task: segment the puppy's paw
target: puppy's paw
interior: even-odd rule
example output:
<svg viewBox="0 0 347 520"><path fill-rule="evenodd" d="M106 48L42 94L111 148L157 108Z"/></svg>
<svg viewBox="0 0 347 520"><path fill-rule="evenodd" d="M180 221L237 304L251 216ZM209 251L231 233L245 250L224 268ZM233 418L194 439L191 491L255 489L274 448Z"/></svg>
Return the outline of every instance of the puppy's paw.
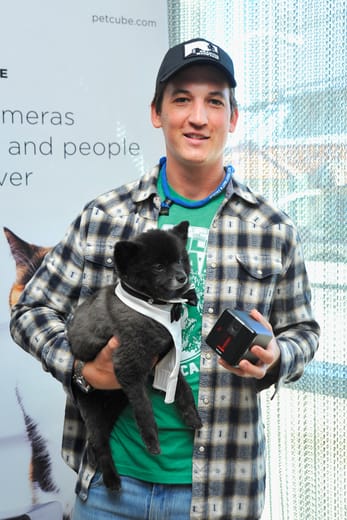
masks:
<svg viewBox="0 0 347 520"><path fill-rule="evenodd" d="M158 437L155 433L155 435L147 435L143 437L143 439L145 443L147 449L151 454L156 455L161 453L161 451L159 443Z"/></svg>
<svg viewBox="0 0 347 520"><path fill-rule="evenodd" d="M104 471L103 474L103 480L106 488L110 490L111 491L119 491L121 488L121 481L119 475L112 471Z"/></svg>
<svg viewBox="0 0 347 520"><path fill-rule="evenodd" d="M158 442L158 441L153 440L153 441L146 442L146 445L147 449L151 454L156 455L160 454L161 452L160 446Z"/></svg>
<svg viewBox="0 0 347 520"><path fill-rule="evenodd" d="M185 413L183 418L186 425L194 429L200 429L202 426L202 422L200 417L196 409L192 409L187 413Z"/></svg>
<svg viewBox="0 0 347 520"><path fill-rule="evenodd" d="M106 454L99 456L99 465L102 475L103 482L106 488L112 491L118 491L121 487L121 482L120 477L117 471L116 467L110 454Z"/></svg>

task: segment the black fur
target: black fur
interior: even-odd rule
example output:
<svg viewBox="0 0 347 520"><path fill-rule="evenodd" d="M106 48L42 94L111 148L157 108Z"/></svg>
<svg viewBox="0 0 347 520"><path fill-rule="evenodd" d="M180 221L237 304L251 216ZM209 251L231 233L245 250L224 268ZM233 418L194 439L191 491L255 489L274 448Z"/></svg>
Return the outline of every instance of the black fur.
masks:
<svg viewBox="0 0 347 520"><path fill-rule="evenodd" d="M152 319L140 314L124 304L114 294L115 286L108 286L98 291L79 306L67 326L67 332L73 354L80 360L91 361L113 335L120 339L120 345L114 352L114 371L123 390L109 391L94 391L86 395L76 387L76 395L81 414L86 425L89 450L90 463L100 468L103 473L104 483L109 489L119 489L120 479L112 460L109 444L109 436L117 417L128 402L132 405L136 421L145 444L150 453L156 454L160 453L157 428L149 398L146 391L146 386L153 367L154 360L163 357L173 345L172 337L164 326ZM190 263L185 246L187 240L188 222L184 221L168 231L152 230L138 235L135 239L116 243L114 256L117 276L125 284L155 300L164 301L188 295L189 303L193 305L197 304L195 291L189 288ZM192 391L180 372L174 401L186 424L193 429L201 428L201 421L196 409ZM177 319L180 314L179 306L173 305L172 319Z"/></svg>

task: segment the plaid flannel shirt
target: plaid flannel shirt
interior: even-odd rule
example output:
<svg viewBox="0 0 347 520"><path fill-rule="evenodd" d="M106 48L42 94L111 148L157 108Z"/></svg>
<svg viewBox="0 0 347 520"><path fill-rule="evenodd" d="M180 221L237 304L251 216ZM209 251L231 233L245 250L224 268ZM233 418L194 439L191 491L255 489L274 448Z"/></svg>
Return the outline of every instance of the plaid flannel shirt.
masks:
<svg viewBox="0 0 347 520"><path fill-rule="evenodd" d="M274 208L261 197L254 194L234 178L227 187L226 196L213 221L209 232L202 329L199 406L203 427L195 436L192 473L193 477L191 519L201 520L214 519L253 520L260 517L263 507L265 483L265 448L259 391L273 384L279 385L298 379L318 347L319 327L312 315L309 286L299 239L296 230L288 216ZM160 201L156 189L158 166L149 173L135 181L100 196L87 205L70 227L64 239L50 252L12 311L11 330L14 340L26 350L40 360L44 368L63 384L67 394L63 444L63 458L79 474L76 489L82 499L86 499L89 485L95 471L88 463L85 441L85 429L75 404L71 383L73 360L65 334L65 321L75 306L100 287L114 282L113 267L113 251L116 240L126 239L157 225ZM220 314L226 307L247 310L256 308L270 321L281 351L280 365L260 381L235 376L218 365L216 356L203 340Z"/></svg>

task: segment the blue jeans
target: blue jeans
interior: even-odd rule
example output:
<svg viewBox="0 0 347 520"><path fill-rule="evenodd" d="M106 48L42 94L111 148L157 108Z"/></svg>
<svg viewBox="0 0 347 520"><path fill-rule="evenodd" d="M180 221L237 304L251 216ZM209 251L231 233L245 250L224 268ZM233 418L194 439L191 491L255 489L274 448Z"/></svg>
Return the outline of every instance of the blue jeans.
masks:
<svg viewBox="0 0 347 520"><path fill-rule="evenodd" d="M191 496L191 485L169 485L153 484L123 476L121 480L122 486L120 492L110 492L103 484L101 473L97 473L92 480L89 490L88 499L84 503L78 496L76 500L72 520L189 520L190 516Z"/></svg>

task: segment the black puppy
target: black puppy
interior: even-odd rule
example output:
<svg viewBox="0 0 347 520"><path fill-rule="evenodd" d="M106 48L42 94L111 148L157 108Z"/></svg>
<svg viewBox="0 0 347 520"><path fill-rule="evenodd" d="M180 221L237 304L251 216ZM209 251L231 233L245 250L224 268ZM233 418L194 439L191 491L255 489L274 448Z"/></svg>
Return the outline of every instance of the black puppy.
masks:
<svg viewBox="0 0 347 520"><path fill-rule="evenodd" d="M98 465L102 471L105 485L111 489L119 489L120 479L113 462L109 446L110 433L118 416L128 402L132 405L136 421L145 444L151 454L160 454L157 427L146 388L153 371L153 361L159 359L158 372L154 378L153 386L167 392L165 402L175 402L185 423L194 430L202 426L191 390L179 369L180 321L182 298L191 305L197 305L195 289L189 289L190 264L186 249L188 222L184 221L167 231L157 229L144 232L133 239L116 243L114 255L118 284L102 288L85 300L75 311L67 326L67 333L73 354L82 361L91 361L112 336L116 336L120 343L113 356L115 374L123 390L107 391L94 390L88 394L76 387L76 397L82 417L86 425L90 463ZM146 315L148 309L151 316Z"/></svg>

